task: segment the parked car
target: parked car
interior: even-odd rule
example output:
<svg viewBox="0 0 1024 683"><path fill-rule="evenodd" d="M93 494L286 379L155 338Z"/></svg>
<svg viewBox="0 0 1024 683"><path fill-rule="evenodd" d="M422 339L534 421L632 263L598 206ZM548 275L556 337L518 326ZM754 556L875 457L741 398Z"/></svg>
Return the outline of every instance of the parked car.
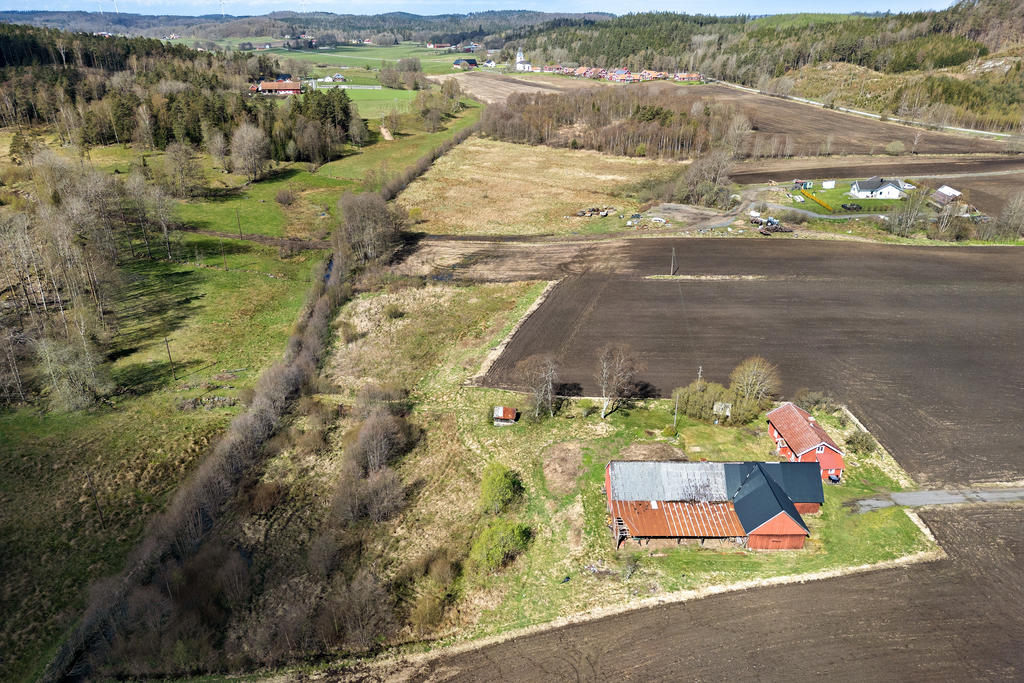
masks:
<svg viewBox="0 0 1024 683"><path fill-rule="evenodd" d="M849 211L857 211L862 210L862 206L856 203L850 203L846 204L842 204L842 208Z"/></svg>

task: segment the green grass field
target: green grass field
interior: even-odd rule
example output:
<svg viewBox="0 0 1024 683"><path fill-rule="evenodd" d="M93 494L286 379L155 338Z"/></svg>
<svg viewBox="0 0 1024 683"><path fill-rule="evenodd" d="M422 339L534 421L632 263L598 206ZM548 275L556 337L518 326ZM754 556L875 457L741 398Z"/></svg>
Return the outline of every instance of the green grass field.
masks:
<svg viewBox="0 0 1024 683"><path fill-rule="evenodd" d="M308 274L321 255L310 252L282 261L274 251L246 242L183 234L174 250L185 259L200 263L135 262L124 267L124 287L116 307L122 320L107 367L118 388L109 405L64 415L26 408L0 415L0 492L0 544L4 549L0 562L6 585L0 633L0 680L36 679L62 634L79 614L90 582L119 571L124 556L137 541L148 518L161 507L198 460L205 449L243 405L181 411L177 405L184 399L217 396L239 399L265 366L280 355L309 287ZM173 375L164 341L166 336L174 363Z"/></svg>
<svg viewBox="0 0 1024 683"><path fill-rule="evenodd" d="M883 213L891 211L901 206L901 200L873 199L861 199L850 197L849 193L851 185L851 181L837 181L834 189L822 189L819 182L808 192L832 207L836 216L845 213ZM788 201L795 207L821 214L831 214L828 210L806 197L804 202L800 203L793 200ZM861 210L851 212L841 208L844 203L848 204L853 203L861 205ZM798 191L791 193L795 196L801 196Z"/></svg>
<svg viewBox="0 0 1024 683"><path fill-rule="evenodd" d="M378 90L346 89L346 91L351 100L357 104L361 116L368 119L379 118L393 110L402 113L407 113L413 100L416 96L416 91L408 90L385 89Z"/></svg>
<svg viewBox="0 0 1024 683"><path fill-rule="evenodd" d="M461 55L443 52L423 47L410 43L404 43L396 46L369 46L341 45L329 50L304 51L279 49L268 50L263 54L271 54L281 59L297 59L321 64L379 69L386 62L396 62L400 59L413 57L420 59L423 71L428 74L452 73L452 62Z"/></svg>

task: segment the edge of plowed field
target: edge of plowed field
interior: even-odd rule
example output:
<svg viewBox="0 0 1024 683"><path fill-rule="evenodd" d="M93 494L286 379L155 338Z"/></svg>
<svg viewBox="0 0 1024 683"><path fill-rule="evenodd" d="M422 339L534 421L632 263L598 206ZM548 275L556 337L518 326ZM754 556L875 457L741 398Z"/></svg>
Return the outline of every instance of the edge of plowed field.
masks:
<svg viewBox="0 0 1024 683"><path fill-rule="evenodd" d="M914 512L904 508L904 512L934 546L929 549L876 563L750 580L673 592L624 604L605 606L535 625L495 635L436 648L428 652L400 655L370 663L371 668L381 669L385 680L394 681L407 680L415 674L415 666L437 658L466 652L503 642L571 625L588 622L635 611L703 599L717 595L765 587L810 582L906 566L945 559L947 555L926 523Z"/></svg>

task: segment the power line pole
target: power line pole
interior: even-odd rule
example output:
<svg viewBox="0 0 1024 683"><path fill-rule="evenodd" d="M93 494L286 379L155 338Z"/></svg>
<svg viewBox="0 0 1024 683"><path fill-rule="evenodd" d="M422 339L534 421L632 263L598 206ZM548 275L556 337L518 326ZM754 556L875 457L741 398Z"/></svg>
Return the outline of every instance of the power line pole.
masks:
<svg viewBox="0 0 1024 683"><path fill-rule="evenodd" d="M176 371L172 356L169 347L169 342L166 336L164 336L165 346L167 353L172 373L172 376L176 382Z"/></svg>
<svg viewBox="0 0 1024 683"><path fill-rule="evenodd" d="M669 276L675 275L676 269L676 251L674 246L672 249L671 263Z"/></svg>
<svg viewBox="0 0 1024 683"><path fill-rule="evenodd" d="M222 258L222 262L224 270L227 271L228 269L226 263L226 259L224 254L223 243L223 238L221 238L220 241L220 250Z"/></svg>
<svg viewBox="0 0 1024 683"><path fill-rule="evenodd" d="M673 430L677 429L678 413L679 394L679 390L676 390L675 395L675 409L674 413Z"/></svg>
<svg viewBox="0 0 1024 683"><path fill-rule="evenodd" d="M241 226L240 223L239 210L236 206L236 221L238 229L239 234L239 238L241 239L243 238Z"/></svg>

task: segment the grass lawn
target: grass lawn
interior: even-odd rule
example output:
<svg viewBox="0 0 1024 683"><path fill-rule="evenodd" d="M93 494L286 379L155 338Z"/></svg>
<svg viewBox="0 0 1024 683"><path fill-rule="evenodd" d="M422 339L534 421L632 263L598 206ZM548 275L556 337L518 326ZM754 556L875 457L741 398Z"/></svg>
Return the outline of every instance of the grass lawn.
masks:
<svg viewBox="0 0 1024 683"><path fill-rule="evenodd" d="M391 574L439 546L464 552L488 519L477 506L480 476L487 463L497 460L521 474L526 497L503 516L529 524L535 536L527 552L502 571L484 574L469 567L458 581L454 600L436 635L441 643L498 633L603 605L622 604L671 591L882 561L927 548L929 544L902 510L889 509L858 515L843 506L844 500L900 488L903 474L888 456L849 457L845 483L827 487L823 513L805 517L812 534L804 550L764 553L733 547L717 549L686 545L660 549L634 548L615 551L606 524L605 498L601 491L605 464L612 458L688 457L715 460L768 460L771 444L760 420L742 427L718 427L680 418L680 438L663 438L660 431L672 421L670 400L648 401L613 413L607 420L585 413L582 402L567 404L556 417L537 423L524 417L514 427L494 428L487 415L494 404L527 408L523 395L466 385L484 357L542 290L543 282L462 286L436 284L367 294L345 306L338 317L352 324L357 334L348 345L340 342L326 369L331 380L351 393L366 381L393 382L412 389L413 419L425 432L417 447L396 466L414 492L405 510L364 549L364 561ZM819 416L840 442L852 426L842 427L837 416ZM386 313L397 309L404 314L395 319ZM635 564L636 571L627 576L628 564Z"/></svg>
<svg viewBox="0 0 1024 683"><path fill-rule="evenodd" d="M380 90L347 89L346 92L352 101L356 103L363 118L379 118L393 110L403 113L407 113L417 93L416 91L385 88Z"/></svg>
<svg viewBox="0 0 1024 683"><path fill-rule="evenodd" d="M274 55L279 59L297 59L322 64L343 66L366 67L378 69L386 62L395 62L403 58L419 58L423 71L428 74L452 73L452 63L462 55L425 48L412 43L404 43L396 46L374 46L340 45L331 50L302 51L279 49L268 50L264 54Z"/></svg>
<svg viewBox="0 0 1024 683"><path fill-rule="evenodd" d="M837 181L834 189L822 189L819 182L815 183L815 187L808 192L832 207L835 212L830 212L825 208L806 197L802 204L790 199L780 203L791 204L795 207L821 214L866 213L882 213L896 210L900 205L902 200L872 199L858 199L849 196L851 181ZM843 203L857 203L863 208L856 211L848 211L842 208ZM799 191L791 193L795 196L802 196Z"/></svg>
<svg viewBox="0 0 1024 683"><path fill-rule="evenodd" d="M663 172L667 165L663 162L605 155L596 152L523 145L474 138L468 140L436 163L400 195L399 200L406 208L420 207L425 221L417 228L433 234L574 234L606 232L623 229L625 220L618 219L620 214L628 216L638 209L637 201L621 196L622 188L654 173ZM615 206L614 214L606 218L584 218L573 215L580 209Z"/></svg>
<svg viewBox="0 0 1024 683"><path fill-rule="evenodd" d="M274 251L247 242L218 240L187 234L181 237L180 252L207 254L202 264L139 261L124 267L124 286L117 308L122 322L107 366L118 388L111 405L63 415L26 408L0 415L0 519L0 570L5 578L0 640L0 680L35 679L61 636L79 615L90 582L119 570L125 554L135 545L148 518L158 511L218 433L243 406L239 405L182 411L176 406L186 398L218 396L237 399L264 367L281 354L309 286L308 275L319 254L307 253L281 261ZM177 378L172 377L163 338L169 341Z"/></svg>
<svg viewBox="0 0 1024 683"><path fill-rule="evenodd" d="M360 150L358 154L347 156L324 165L318 171L318 175L360 183L368 171L385 166L393 173L397 173L426 153L461 130L474 124L479 118L482 108L474 102L466 100L467 108L455 118L446 122L446 128L433 134L413 129L407 132L403 131L392 141L381 140L374 144Z"/></svg>

